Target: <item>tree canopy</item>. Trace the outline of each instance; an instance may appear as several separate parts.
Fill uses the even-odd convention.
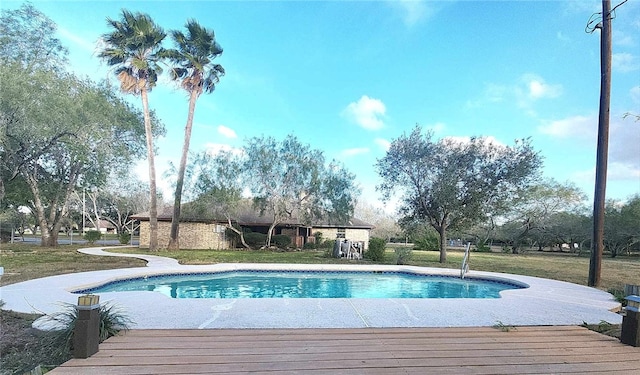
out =
[[[504,146],[492,143],[484,138],[474,137],[466,141],[458,141],[451,139],[442,139],[434,142],[432,133],[424,133],[421,127],[416,126],[410,134],[404,134],[393,141],[386,155],[377,161],[376,168],[383,181],[377,188],[382,192],[385,199],[397,192],[401,194],[399,214],[412,220],[427,221],[440,235],[440,262],[446,262],[446,231],[450,228],[460,229],[484,220],[490,210],[498,210],[521,190],[529,185],[537,175],[541,164],[541,157],[531,147],[529,140],[519,140],[512,146]]]
[[[0,100],[0,197],[6,192],[2,205],[16,210],[20,205],[30,208],[41,231],[43,246],[56,246],[58,233],[67,217],[74,192],[82,187],[98,187],[104,184],[111,171],[139,157],[144,148],[142,113],[120,98],[110,87],[77,77],[66,71],[66,50],[55,37],[56,24],[28,3],[16,10],[2,12],[2,24],[0,28],[0,77],[2,93]]]
[[[240,153],[223,153],[212,156],[205,153],[197,156],[186,176],[192,176],[193,186],[198,198],[190,204],[190,209],[203,214],[203,209],[217,216],[225,216],[228,220],[228,228],[233,230],[231,220],[241,209],[248,209],[244,203],[249,197],[253,202],[253,211],[270,218],[271,224],[267,234],[266,246],[270,246],[270,241],[275,227],[286,220],[292,219],[304,224],[310,224],[315,220],[326,220],[332,223],[346,223],[353,215],[358,189],[354,184],[355,176],[336,161],[326,162],[322,152],[300,142],[295,136],[289,135],[282,142],[270,137],[255,137],[248,140]]]
[[[143,147],[142,114],[122,100],[109,88],[81,79],[69,74],[52,71],[36,70],[27,71],[20,64],[0,65],[0,79],[3,83],[3,93],[0,97],[1,133],[0,142],[1,170],[4,183],[13,185],[11,190],[7,189],[7,200],[18,205],[28,206],[36,215],[41,232],[43,246],[56,246],[57,234],[67,213],[72,195],[76,188],[102,185],[113,168],[130,163],[133,158],[139,157]]]
[[[25,3],[20,8],[13,10],[7,10],[3,9],[0,18],[0,61],[4,64],[12,62],[19,64],[28,71],[33,69],[56,70],[62,69],[66,66],[68,51],[55,36],[56,26],[54,22],[29,3]]]
[[[512,253],[518,253],[519,249],[527,239],[537,243],[540,248],[553,242],[558,235],[551,234],[559,228],[554,226],[553,218],[557,219],[559,214],[580,213],[585,196],[580,190],[570,183],[561,184],[553,180],[545,180],[534,184],[522,191],[520,195],[511,200],[508,211],[502,216],[505,222],[501,227],[499,233],[501,240],[512,247]]]

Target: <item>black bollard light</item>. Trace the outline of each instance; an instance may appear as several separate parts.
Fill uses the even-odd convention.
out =
[[[637,347],[640,347],[640,296],[630,295],[625,298],[627,301],[626,314],[623,318],[621,333],[621,342],[625,344]]]
[[[74,343],[73,354],[74,358],[87,358],[99,351],[99,331],[100,325],[99,300],[99,296],[88,294],[78,298],[77,312],[78,314],[74,330],[74,336],[73,345]]]

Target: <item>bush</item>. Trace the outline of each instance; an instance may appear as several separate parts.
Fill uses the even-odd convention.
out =
[[[281,248],[285,248],[291,245],[292,240],[289,236],[280,234],[282,235],[276,235],[272,236],[272,243],[276,245],[277,247]]]
[[[76,322],[78,318],[78,311],[75,304],[68,303],[62,303],[62,311],[46,315],[42,318],[45,324],[55,329],[51,341],[51,347],[55,354],[64,356],[73,351],[73,338]],[[99,317],[100,321],[99,328],[99,342],[102,342],[108,338],[115,335],[122,330],[126,331],[133,322],[122,310],[111,302],[107,302],[99,305]]]
[[[127,244],[130,242],[131,238],[131,234],[127,232],[123,232],[119,234],[118,238],[120,243],[123,244]]]
[[[102,238],[102,233],[98,231],[92,230],[85,232],[84,239],[90,244],[94,244],[94,243]]]
[[[439,238],[437,234],[428,233],[414,240],[414,249],[418,250],[435,251],[439,250]]]
[[[303,249],[307,249],[311,250],[312,249],[316,249],[317,247],[315,243],[308,242],[303,245]]]
[[[244,237],[246,244],[254,248],[258,248],[265,245],[266,241],[266,234],[253,232],[247,232],[249,233],[244,233]]]
[[[480,252],[491,252],[491,250],[490,246],[487,245],[485,241],[483,241],[478,243],[477,242],[475,249],[474,247],[473,251]]]
[[[383,238],[372,237],[369,242],[369,246],[368,250],[364,253],[365,258],[376,262],[380,262],[384,260],[385,250],[386,246],[386,242]]]
[[[398,247],[394,249],[394,251],[396,255],[396,264],[398,265],[402,265],[407,264],[407,263],[411,258],[413,254],[411,248],[405,247]]]
[[[326,239],[321,242],[317,244],[317,248],[327,249],[331,251],[332,251],[333,247],[335,243],[335,240]]]

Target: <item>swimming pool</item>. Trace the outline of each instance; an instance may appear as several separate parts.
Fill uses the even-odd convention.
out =
[[[136,278],[112,281],[95,287],[74,291],[74,293],[89,293],[145,291],[158,292],[172,298],[336,298],[500,298],[500,292],[504,290],[525,288],[524,286],[513,283],[477,278],[468,278],[462,279],[450,276],[417,274],[405,272],[283,271],[246,270],[240,271],[193,274],[154,275]]]

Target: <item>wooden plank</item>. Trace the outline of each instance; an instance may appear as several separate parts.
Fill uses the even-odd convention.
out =
[[[259,373],[277,375],[300,373],[309,374],[506,374],[565,373],[569,374],[606,373],[640,373],[640,349],[622,345],[617,340],[577,327],[521,327],[508,333],[490,328],[451,328],[451,335],[447,335],[447,329],[410,328],[392,329],[354,329],[256,330],[250,335],[253,330],[184,330],[174,331],[166,330],[132,331],[125,335],[109,339],[100,346],[100,352],[88,359],[75,359],[54,370],[50,374],[188,374],[211,373],[230,374]]]
[[[487,365],[479,366],[457,365],[450,363],[446,366],[430,367],[404,366],[388,362],[378,361],[358,362],[355,367],[350,363],[322,363],[318,362],[308,363],[300,363],[295,366],[279,366],[277,362],[258,368],[248,364],[239,363],[231,365],[189,364],[174,366],[149,365],[119,366],[93,366],[81,369],[67,367],[62,371],[56,371],[55,374],[155,374],[199,374],[203,373],[220,374],[259,373],[287,372],[307,374],[319,370],[333,371],[333,373],[342,373],[346,370],[360,370],[364,373],[370,374],[373,369],[383,369],[388,374],[405,373],[428,374],[551,374],[572,373],[576,374],[597,373],[605,374],[614,371],[635,371],[640,370],[638,364],[628,362],[618,363],[598,363],[511,365]]]
[[[286,350],[277,347],[269,348],[263,348],[259,353],[233,349],[200,349],[178,350],[169,348],[148,350],[123,350],[119,349],[109,350],[101,350],[92,357],[163,357],[171,355],[188,355],[210,357],[221,356],[228,357],[233,356],[248,357],[271,356],[275,355],[280,356],[286,355],[297,356],[318,355],[327,355],[336,360],[349,355],[367,356],[372,355],[378,355],[381,351],[389,349],[385,346],[353,348],[349,353],[338,352],[324,348],[308,347],[294,351]],[[575,347],[548,348],[544,345],[540,345],[536,348],[527,348],[518,344],[518,348],[488,347],[463,349],[453,350],[449,348],[424,348],[409,346],[394,347],[400,357],[408,357],[420,355],[431,357],[446,358],[451,358],[473,356],[530,356],[534,355],[551,356],[558,356],[567,354],[574,355],[588,355],[597,354],[602,355],[624,353],[634,353],[635,351],[616,346],[600,347],[596,348],[592,347],[587,348]]]
[[[423,356],[418,356],[388,351],[379,353],[368,352],[363,355],[353,355],[353,353],[313,354],[303,355],[235,356],[220,356],[208,357],[188,355],[184,355],[165,357],[123,357],[100,357],[92,358],[92,364],[96,366],[104,366],[113,365],[122,366],[145,365],[174,365],[201,364],[232,365],[238,363],[257,369],[271,365],[287,367],[318,368],[338,362],[345,367],[357,367],[362,363],[384,363],[389,362],[396,363],[403,367],[445,367],[453,362],[462,365],[482,366],[497,365],[516,365],[588,363],[622,362],[627,361],[640,361],[640,353],[632,355],[625,353],[613,353],[606,356],[586,355],[563,354],[550,356],[537,355],[531,356],[461,356],[435,357],[429,356],[427,351]],[[83,365],[78,360],[68,365],[74,366]]]

